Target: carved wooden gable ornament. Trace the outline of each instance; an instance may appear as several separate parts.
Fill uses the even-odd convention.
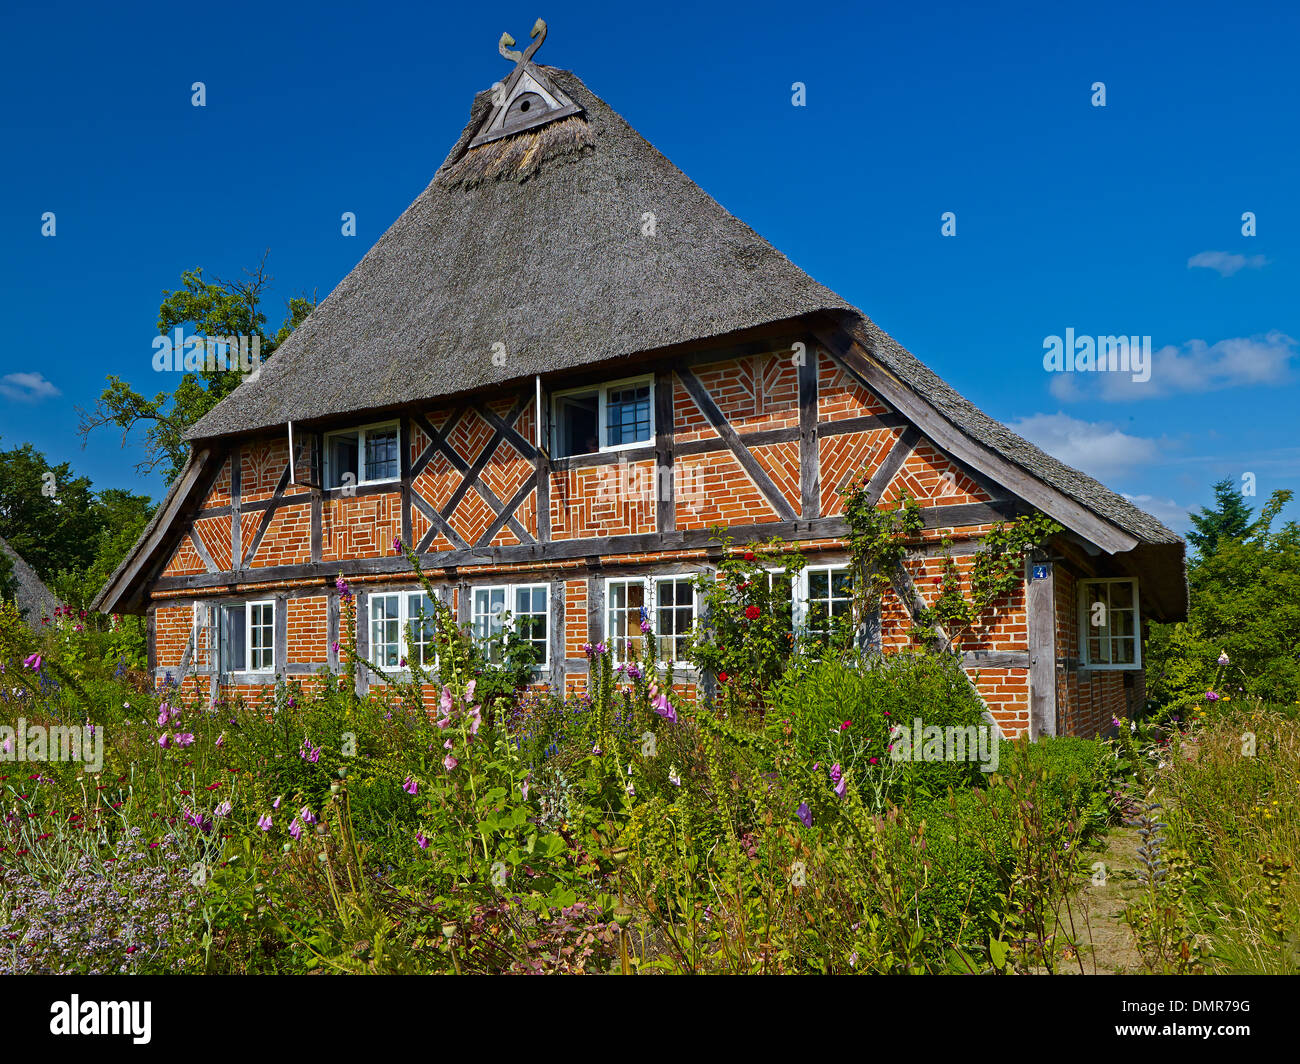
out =
[[[546,38],[547,30],[545,22],[539,18],[531,31],[532,42],[523,54],[510,48],[516,43],[510,33],[503,33],[498,46],[501,55],[517,64],[506,80],[493,86],[493,108],[477,134],[470,144],[471,148],[514,134],[539,127],[562,118],[577,114],[582,110],[551,82],[542,69],[532,63],[532,58]]]

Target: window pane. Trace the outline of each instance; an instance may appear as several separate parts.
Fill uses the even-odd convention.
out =
[[[436,621],[433,601],[424,592],[415,592],[407,595],[407,629],[411,634],[412,642],[407,656],[424,666],[434,665],[436,643]]]
[[[608,392],[606,401],[607,419],[607,445],[612,446],[648,441],[650,437],[650,385],[641,386],[613,389]]]
[[[558,457],[599,451],[598,428],[598,397],[596,391],[584,395],[559,397],[556,402]]]
[[[366,480],[375,480],[398,477],[399,473],[398,444],[398,430],[394,428],[379,430],[371,430],[366,433]]]
[[[354,432],[328,436],[327,449],[327,462],[329,473],[328,487],[343,487],[345,474],[351,474],[351,479],[346,483],[356,483],[358,479],[358,434]]]
[[[646,586],[642,580],[613,582],[608,587],[608,598],[607,615],[609,640],[615,661],[620,663],[641,654],[643,645],[641,627],[642,611],[646,603]],[[630,652],[628,645],[631,641]]]
[[[400,596],[396,594],[372,595],[369,600],[371,627],[371,654],[374,661],[383,667],[397,667],[400,657]]]
[[[1112,642],[1113,655],[1112,664],[1136,664],[1135,649],[1135,640],[1131,638],[1115,638]]]
[[[694,622],[694,590],[690,579],[672,579],[657,581],[658,606],[656,630],[659,657],[666,662],[678,662],[687,660],[690,633]]]
[[[1111,608],[1116,610],[1123,609],[1132,609],[1134,604],[1133,599],[1133,585],[1127,581],[1108,585],[1110,596]]]

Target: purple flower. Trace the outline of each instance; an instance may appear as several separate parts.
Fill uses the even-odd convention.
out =
[[[666,695],[660,694],[652,703],[652,707],[657,714],[672,722],[677,722],[677,715],[675,709],[669,702]]]
[[[453,704],[453,699],[449,687],[444,686],[439,699],[439,709],[443,716],[449,716],[451,712]]]
[[[225,734],[224,732],[220,734],[215,743],[215,746],[219,748],[224,745],[225,738]]]
[[[403,785],[403,790],[410,795],[416,795],[418,792],[418,784],[409,774]]]
[[[256,826],[264,832],[268,832],[272,826],[272,817],[268,814],[263,814],[258,820]]]
[[[175,736],[175,740],[178,746],[184,747],[192,744],[195,738],[192,733],[177,733]]]
[[[273,810],[278,810],[280,806],[281,802],[282,796],[277,796],[277,798],[273,801],[272,806]]]
[[[796,817],[803,823],[805,827],[810,827],[812,822],[812,816],[811,811],[806,801],[803,801],[796,810]]]
[[[423,833],[422,831],[417,831],[416,839],[418,847],[423,850],[428,848],[429,841]]]
[[[842,776],[842,770],[840,765],[837,763],[830,768],[830,776],[833,783],[839,783]]]
[[[170,745],[171,739],[169,734],[165,732],[157,740],[159,746],[165,749]]]
[[[300,816],[304,823],[310,825],[316,823],[317,819],[308,806],[304,805],[300,811]]]
[[[40,653],[34,653],[24,660],[25,666],[34,670],[38,670],[41,668],[42,660]]]
[[[1217,665],[1224,666],[1229,664],[1229,658],[1225,651],[1222,651],[1217,661]]]
[[[444,759],[443,764],[446,771],[451,772],[459,763],[457,759],[449,752]]]
[[[520,786],[522,798],[526,801],[528,797],[531,775],[530,771],[521,782]]]
[[[833,792],[839,797],[844,798],[845,797],[847,788],[847,780],[841,777],[837,782]]]
[[[1206,692],[1205,697],[1206,701],[1213,702],[1219,700],[1219,695],[1212,690]]]
[[[471,720],[470,735],[477,735],[479,729],[481,724],[481,706],[475,706],[469,713]]]
[[[289,831],[290,836],[296,840],[301,838],[302,830],[302,825],[298,818],[295,818],[291,824]]]
[[[229,815],[232,811],[232,804],[227,800],[219,804],[214,810],[214,815],[218,818],[223,818]]]
[[[472,679],[467,683],[464,695],[464,701],[467,704],[473,700],[477,682],[477,679]]]
[[[401,538],[398,537],[393,540],[392,546],[395,554],[399,554],[403,552],[403,544]]]

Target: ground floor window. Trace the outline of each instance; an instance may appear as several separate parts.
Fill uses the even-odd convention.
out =
[[[1081,662],[1084,666],[1105,669],[1136,669],[1141,667],[1140,619],[1137,580],[1128,577],[1080,581],[1078,599]]]
[[[643,621],[654,631],[659,661],[680,667],[688,665],[689,643],[696,618],[696,598],[693,578],[688,576],[616,578],[606,581],[606,632],[615,663],[638,660],[644,652]]]
[[[805,567],[800,574],[798,585],[799,593],[794,612],[796,623],[805,636],[828,643],[844,632],[846,627],[852,623],[853,583],[851,569],[846,565],[818,565]]]
[[[276,604],[272,599],[218,605],[195,605],[194,664],[214,663],[220,673],[272,671],[275,666],[275,616]]]
[[[417,661],[423,667],[433,667],[436,659],[436,619],[432,600],[422,591],[374,593],[368,599],[370,626],[370,657],[378,666],[389,668],[400,667],[403,661]]]
[[[472,597],[472,625],[474,634],[483,644],[490,661],[498,662],[502,659],[507,635],[526,641],[534,650],[534,668],[549,667],[549,586],[545,584],[505,585],[473,588]]]

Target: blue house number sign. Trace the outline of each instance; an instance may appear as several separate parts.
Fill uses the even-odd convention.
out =
[[[1044,564],[1034,564],[1032,572],[1032,580],[1039,580],[1048,578],[1049,569],[1048,565]]]

